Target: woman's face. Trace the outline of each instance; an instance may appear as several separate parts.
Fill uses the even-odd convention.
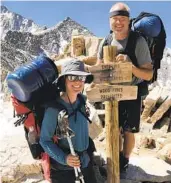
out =
[[[83,90],[86,77],[87,76],[81,76],[69,75],[71,76],[66,76],[65,82],[66,88],[66,92],[69,94],[76,94],[76,95],[81,92],[83,91],[81,90]]]

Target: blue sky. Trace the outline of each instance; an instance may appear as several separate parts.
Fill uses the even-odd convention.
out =
[[[2,4],[6,6],[10,10],[19,14],[27,18],[34,20],[35,23],[41,25],[45,25],[49,27],[56,25],[60,21],[61,21],[68,16],[79,23],[86,27],[91,31],[97,36],[101,37],[105,37],[109,31],[108,12],[110,8],[115,2],[113,1],[36,1],[3,1]],[[138,15],[141,11],[145,11],[155,13],[159,15],[162,19],[164,23],[167,35],[167,47],[171,47],[171,2],[167,1],[153,1],[149,2],[145,1],[125,1],[131,9],[131,16],[134,17]]]

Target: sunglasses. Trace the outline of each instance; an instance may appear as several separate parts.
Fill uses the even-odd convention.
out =
[[[80,81],[85,82],[86,80],[86,76],[82,76],[72,75],[67,75],[68,80],[71,81]]]

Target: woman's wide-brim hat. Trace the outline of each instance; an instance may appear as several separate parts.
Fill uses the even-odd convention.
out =
[[[75,59],[73,59],[68,61],[67,61],[62,64],[61,67],[61,74],[55,81],[55,82],[57,86],[61,86],[61,84],[64,85],[63,80],[64,76],[71,75],[73,75],[86,76],[86,80],[85,83],[91,83],[93,80],[93,76],[92,74],[85,71],[85,67],[83,62],[79,60]]]

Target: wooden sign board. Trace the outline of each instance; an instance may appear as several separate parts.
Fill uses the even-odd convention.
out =
[[[133,100],[137,99],[137,86],[132,86],[114,85],[97,85],[93,88],[91,88],[86,91],[87,97],[88,98],[90,102],[102,102],[111,100],[115,100],[119,101],[124,100]]]
[[[132,63],[128,62],[124,62],[126,63],[104,63],[97,66],[93,66],[89,68],[89,70],[94,76],[94,80],[93,82],[97,84],[104,83],[113,83],[111,84],[118,83],[128,82],[132,81]]]

